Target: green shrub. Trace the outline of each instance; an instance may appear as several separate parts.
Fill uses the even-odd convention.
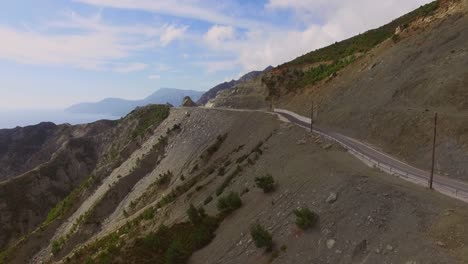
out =
[[[223,197],[219,198],[217,206],[218,210],[223,214],[228,214],[242,206],[242,201],[237,193],[233,192],[232,192],[227,195]]]
[[[177,264],[186,263],[191,254],[191,252],[184,247],[182,243],[177,240],[173,240],[166,252],[166,263],[169,264]]]
[[[307,208],[299,208],[301,209],[296,209],[295,208],[294,213],[296,216],[296,225],[300,228],[304,230],[314,227],[318,221],[319,217],[318,215]]]
[[[267,176],[260,177],[256,177],[255,180],[255,182],[257,187],[263,190],[264,193],[269,193],[274,191],[275,189],[275,181],[273,177],[269,174],[265,175]]]
[[[271,251],[273,247],[272,235],[265,229],[259,224],[258,223],[254,225],[250,228],[250,230],[251,236],[257,248],[265,248],[267,252],[268,251]]]

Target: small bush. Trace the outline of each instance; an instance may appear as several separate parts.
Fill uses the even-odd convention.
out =
[[[166,263],[171,264],[175,264],[186,263],[191,254],[183,245],[182,243],[176,240],[174,240],[170,245],[166,252]]]
[[[154,210],[151,208],[149,208],[145,210],[142,214],[142,218],[145,220],[150,220],[154,218],[155,214]]]
[[[161,186],[169,184],[173,174],[169,171],[166,172],[162,174],[159,174],[159,178],[157,179],[156,184],[159,186]]]
[[[263,190],[264,193],[269,193],[274,191],[275,189],[275,181],[273,177],[269,174],[265,175],[267,176],[260,177],[256,177],[255,180],[255,182],[257,187]]]
[[[65,239],[62,237],[58,239],[53,241],[52,242],[51,246],[52,254],[55,255],[60,251],[65,243]]]
[[[217,206],[218,210],[223,214],[228,214],[242,206],[242,202],[238,194],[233,192],[232,192],[227,195],[223,197],[219,198]]]
[[[300,209],[296,209],[295,208],[294,213],[296,216],[296,225],[300,228],[304,230],[314,227],[318,221],[319,217],[318,215],[307,208],[302,208]]]
[[[213,198],[211,195],[207,197],[204,201],[204,205],[206,205],[210,203],[213,199]]]
[[[191,222],[195,225],[199,225],[205,219],[207,215],[203,207],[196,209],[191,203],[188,210],[187,209],[187,214],[189,218],[190,222]]]
[[[272,235],[265,229],[259,224],[258,223],[254,225],[250,228],[250,230],[251,236],[257,248],[261,248],[265,247],[266,251],[271,251],[273,247]]]

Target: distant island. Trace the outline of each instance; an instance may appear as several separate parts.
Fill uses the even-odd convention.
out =
[[[184,97],[189,95],[193,101],[197,101],[201,97],[204,92],[202,91],[187,90],[170,88],[161,88],[144,99],[138,100],[129,100],[118,98],[107,98],[97,102],[86,102],[73,105],[66,109],[65,110],[66,112],[83,114],[96,114],[118,116],[123,116],[139,106],[144,106],[150,104],[163,104],[168,103],[175,106],[181,105]]]

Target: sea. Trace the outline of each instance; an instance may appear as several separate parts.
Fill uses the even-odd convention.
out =
[[[88,123],[103,119],[112,120],[116,120],[120,118],[120,116],[105,115],[99,114],[85,114],[71,113],[61,109],[35,110],[37,109],[20,110],[0,109],[0,129],[10,128],[14,128],[18,126],[24,127],[25,126],[35,125],[44,122],[52,122],[56,124],[62,124],[66,123],[74,125]]]

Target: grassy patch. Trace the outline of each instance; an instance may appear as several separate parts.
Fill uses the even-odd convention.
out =
[[[152,127],[156,124],[158,124],[168,117],[170,112],[170,107],[166,105],[151,105],[146,107],[135,110],[128,115],[137,119],[138,123],[132,133],[132,138],[136,138],[139,136],[143,135]]]

